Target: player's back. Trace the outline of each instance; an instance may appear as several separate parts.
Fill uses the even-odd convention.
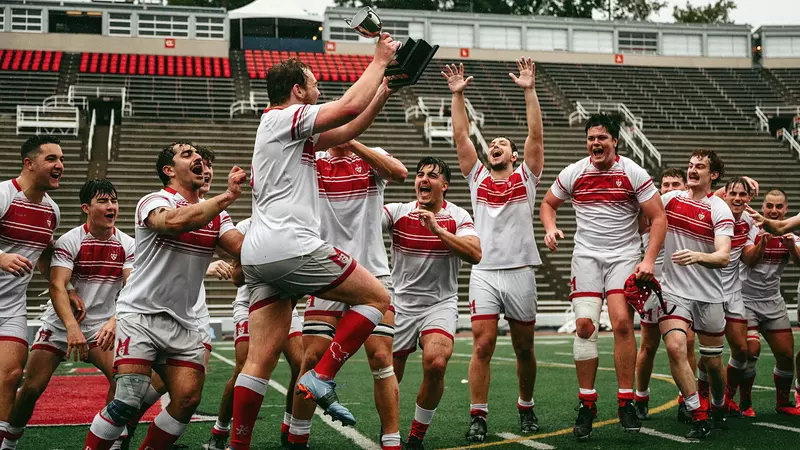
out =
[[[312,135],[314,122],[320,106],[295,104],[283,109],[267,109],[262,116],[256,137],[251,168],[251,184],[253,189],[252,218],[252,231],[246,235],[242,250],[242,264],[255,265],[278,261],[310,253],[323,243],[319,236],[320,221],[314,147],[316,137]]]

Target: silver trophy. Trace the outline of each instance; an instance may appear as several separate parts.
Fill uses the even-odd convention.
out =
[[[413,39],[409,37],[402,45],[395,55],[395,59],[387,68],[384,74],[389,80],[389,88],[395,88],[415,84],[419,79],[438,49],[438,45],[432,46],[422,39]],[[344,19],[348,26],[357,33],[366,38],[374,38],[380,35],[382,28],[381,19],[371,7],[364,7],[357,12],[352,19]]]

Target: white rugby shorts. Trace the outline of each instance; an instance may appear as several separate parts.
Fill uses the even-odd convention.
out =
[[[51,352],[59,356],[63,359],[65,358],[67,349],[67,330],[57,327],[53,323],[43,322],[36,335],[36,338],[30,350],[43,350]],[[102,322],[87,327],[81,324],[81,330],[87,342],[89,350],[95,349],[98,345],[96,335],[106,323]]]
[[[574,255],[571,264],[571,288],[570,299],[591,297],[603,299],[615,294],[624,294],[624,287],[626,281],[634,271],[641,259],[637,256],[593,255]]]
[[[202,341],[202,335],[200,331],[187,329],[166,313],[151,314],[126,313],[118,316],[117,321],[115,354],[114,367],[124,364],[148,365],[159,364],[188,367],[201,371],[205,371],[205,347]]]
[[[527,325],[535,325],[537,306],[537,291],[535,273],[533,267],[523,267],[514,269],[488,270],[472,269],[470,277],[469,290],[469,302],[471,321],[482,320],[498,320],[501,312],[507,321]]]
[[[421,337],[433,333],[438,333],[446,336],[453,340],[456,329],[458,317],[457,298],[452,298],[431,306],[419,313],[413,314],[405,314],[399,311],[395,312],[395,326],[393,346],[393,354],[397,357],[405,357],[414,352]]]
[[[17,342],[26,346],[28,346],[27,335],[27,317],[24,315],[4,318],[0,318],[0,341],[10,341]]]

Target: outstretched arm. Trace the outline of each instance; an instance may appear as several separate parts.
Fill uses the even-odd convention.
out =
[[[315,146],[316,150],[324,150],[347,142],[358,137],[370,127],[394,91],[388,87],[388,81],[384,78],[383,83],[366,109],[353,120],[345,125],[332,129],[321,134]]]
[[[543,129],[542,116],[538,98],[535,89],[535,65],[530,58],[524,57],[516,61],[519,72],[519,76],[509,72],[509,75],[516,84],[524,90],[526,106],[526,115],[528,131],[524,146],[524,162],[533,174],[539,177],[543,168],[544,160]]]
[[[408,171],[402,162],[397,159],[369,148],[354,139],[347,144],[349,149],[367,163],[383,178],[398,183],[403,183],[408,175]]]
[[[464,91],[474,77],[464,78],[464,74],[463,63],[457,66],[453,64],[445,66],[445,71],[441,72],[442,76],[447,80],[449,89],[452,93],[451,113],[451,117],[453,128],[453,138],[456,146],[460,170],[464,176],[468,176],[478,159],[475,147],[470,138],[470,122],[468,116],[465,102]]]

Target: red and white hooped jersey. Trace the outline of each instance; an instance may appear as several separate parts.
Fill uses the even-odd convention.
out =
[[[540,178],[533,174],[525,163],[520,164],[508,179],[493,179],[489,170],[479,161],[477,161],[466,178],[470,189],[476,231],[481,240],[483,255],[480,263],[474,267],[478,269],[495,270],[540,265],[541,261],[534,234],[533,219],[535,212],[536,191]]]
[[[649,174],[631,159],[617,155],[616,162],[609,170],[597,170],[589,156],[563,169],[550,189],[557,198],[564,200],[571,199],[576,216],[577,228],[574,238],[574,255],[612,255],[619,256],[640,254],[641,240],[638,231],[638,216],[641,204],[651,199],[657,192]]]
[[[262,116],[256,135],[252,164],[251,182],[252,188],[252,231],[246,235],[242,246],[241,261],[243,265],[259,265],[309,254],[324,243],[320,237],[320,215],[318,186],[314,147],[319,135],[313,135],[313,127],[321,105],[294,104],[284,109],[267,109]]]
[[[86,223],[67,232],[57,240],[52,258],[51,267],[62,267],[72,270],[71,282],[85,303],[86,315],[81,325],[89,327],[106,322],[115,314],[116,299],[123,285],[123,269],[133,269],[135,241],[130,236],[115,228],[113,233],[107,240],[99,240],[90,233]],[[43,314],[41,319],[63,330],[63,324],[52,306],[52,302],[48,302],[48,308]]]
[[[440,302],[457,300],[458,274],[462,260],[439,239],[420,223],[418,211],[418,202],[406,203],[391,203],[384,206],[383,228],[391,233],[392,270],[391,275],[394,289],[393,306],[399,311],[410,314],[414,314]],[[449,202],[445,201],[441,209],[436,215],[437,224],[457,236],[477,236],[472,219],[465,210]]]
[[[661,283],[663,291],[684,298],[707,303],[721,303],[725,300],[722,279],[722,270],[706,268],[698,264],[683,266],[673,263],[672,256],[676,251],[684,249],[704,253],[712,253],[716,251],[715,238],[719,236],[733,237],[734,231],[734,223],[733,216],[727,204],[720,198],[711,193],[699,201],[689,198],[689,191],[672,191],[661,197],[667,214],[668,228],[664,245],[663,279]]]
[[[789,249],[784,244],[781,236],[770,236],[764,251],[763,256],[759,263],[752,267],[742,264],[740,275],[742,287],[742,297],[749,301],[756,300],[774,300],[782,298],[780,287],[781,276],[790,260]],[[758,245],[763,237],[758,235],[760,228],[754,227],[756,231],[755,236],[748,240],[747,245]],[[800,246],[800,238],[794,234],[794,246]]]
[[[121,291],[117,305],[117,313],[133,313],[148,314],[167,313],[188,330],[197,330],[197,315],[194,310],[206,271],[212,259],[219,237],[234,229],[230,218],[224,210],[203,228],[178,235],[161,234],[145,226],[145,221],[151,211],[161,208],[175,209],[192,205],[174,190],[168,187],[160,191],[146,195],[139,202],[136,210],[134,267],[126,285]]]
[[[28,259],[35,266],[41,254],[51,243],[54,231],[60,223],[60,209],[47,193],[40,203],[33,203],[26,197],[16,179],[0,182],[0,252],[18,254]],[[26,291],[33,274],[17,277],[0,269],[0,318],[26,315]]]
[[[316,153],[316,164],[320,203],[321,225],[321,239],[346,252],[375,276],[386,276],[390,274],[387,255],[382,236],[381,222],[383,213],[384,191],[388,181],[379,176],[364,160],[354,154],[343,157],[336,157],[325,151]],[[382,148],[374,148],[372,150],[388,155]]]
[[[747,212],[743,212],[739,219],[734,219],[733,234],[731,241],[730,262],[728,266],[722,269],[722,276],[723,290],[725,294],[735,293],[741,291],[742,287],[740,275],[742,263],[741,262],[741,257],[747,242],[755,240],[759,230]]]

